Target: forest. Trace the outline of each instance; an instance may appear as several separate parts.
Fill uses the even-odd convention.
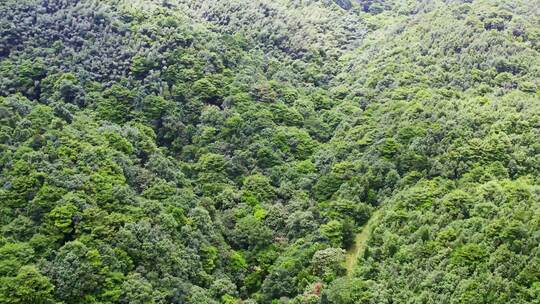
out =
[[[540,0],[0,0],[0,304],[401,304],[467,304],[540,303]]]

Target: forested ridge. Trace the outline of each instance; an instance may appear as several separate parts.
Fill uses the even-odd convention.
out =
[[[337,304],[360,303],[540,303],[540,4],[539,0],[227,0],[1,0],[0,13],[0,303],[244,303]],[[368,239],[355,254],[355,263],[345,262],[359,232]]]

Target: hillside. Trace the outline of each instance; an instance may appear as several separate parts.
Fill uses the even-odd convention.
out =
[[[417,1],[395,0],[229,0],[225,1],[153,0],[4,0],[0,4],[0,303],[312,303],[540,303],[540,3],[536,0],[435,0]]]

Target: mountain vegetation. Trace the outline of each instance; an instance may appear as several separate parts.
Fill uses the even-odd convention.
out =
[[[255,304],[442,303],[540,303],[540,2],[536,0],[134,0],[2,0],[0,8],[0,303],[76,304],[119,303]]]

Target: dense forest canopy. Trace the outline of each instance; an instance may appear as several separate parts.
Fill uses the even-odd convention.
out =
[[[1,0],[0,13],[0,303],[207,303],[337,304],[362,303],[540,303],[540,2],[536,0],[267,0]]]

